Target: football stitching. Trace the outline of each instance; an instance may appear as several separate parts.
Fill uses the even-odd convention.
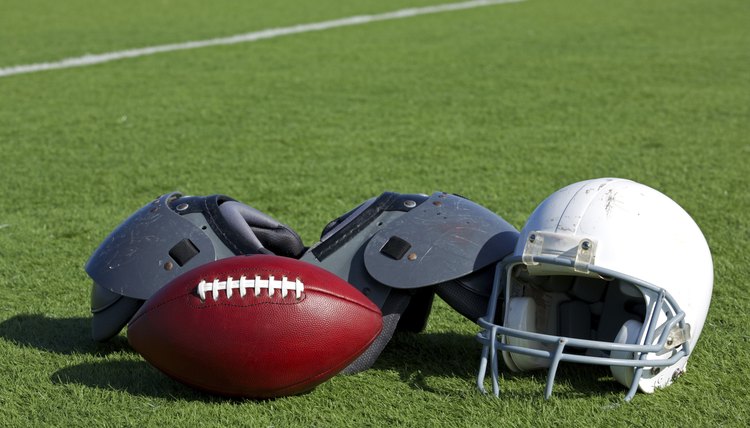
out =
[[[281,305],[296,304],[306,299],[303,293],[301,297],[293,302],[268,301],[264,301],[240,304],[227,302],[220,302],[214,301],[214,305],[199,305],[201,306],[190,305],[195,307],[202,308],[211,307],[216,305],[225,306],[235,306],[239,307],[244,306],[251,306],[267,304],[277,304]],[[128,323],[130,327],[138,320],[144,316],[158,309],[175,301],[182,300],[186,295],[182,293],[158,304],[144,310],[138,312]],[[260,269],[269,274],[269,277],[273,277],[269,273],[282,273],[282,277],[286,277],[283,270],[277,269]],[[225,272],[219,275],[228,276],[235,270],[231,270],[229,272]],[[196,288],[192,288],[192,292],[188,292],[188,295],[197,292]],[[202,302],[205,303],[205,302],[202,298]]]
[[[286,298],[289,292],[294,292],[295,300],[300,300],[304,292],[304,283],[297,277],[294,281],[290,281],[286,275],[283,275],[281,280],[275,279],[274,275],[269,275],[268,279],[263,279],[260,275],[256,275],[250,280],[243,274],[236,282],[232,276],[227,276],[225,280],[221,281],[217,278],[210,282],[208,282],[204,279],[199,282],[196,291],[201,300],[205,302],[207,298],[207,292],[211,292],[210,296],[215,303],[219,298],[219,291],[225,291],[227,299],[231,299],[235,290],[239,291],[240,298],[244,298],[248,289],[252,290],[255,298],[261,296],[261,290],[267,290],[268,297],[273,297],[277,290],[281,291],[281,297]]]

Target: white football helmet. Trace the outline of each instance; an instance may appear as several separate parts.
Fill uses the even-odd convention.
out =
[[[517,372],[543,368],[548,369],[545,397],[550,398],[558,365],[562,361],[610,366],[614,378],[630,389],[625,398],[628,402],[638,390],[648,393],[668,385],[685,371],[687,360],[699,337],[707,315],[713,286],[713,264],[707,242],[693,219],[674,201],[650,187],[625,179],[603,178],[574,183],[553,193],[536,208],[522,230],[514,253],[499,264],[487,315],[478,321],[483,330],[478,336],[483,348],[478,380],[478,388],[485,393],[484,382],[489,363],[494,394],[498,395],[498,350],[509,370]]]

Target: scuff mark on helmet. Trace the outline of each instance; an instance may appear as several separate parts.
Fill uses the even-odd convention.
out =
[[[607,200],[605,208],[605,210],[608,217],[610,215],[616,201],[616,193],[614,190],[610,189],[607,193]]]

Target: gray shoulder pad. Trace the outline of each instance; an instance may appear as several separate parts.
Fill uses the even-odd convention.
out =
[[[436,284],[458,278],[497,262],[513,251],[519,235],[518,231],[498,215],[475,203],[459,196],[437,192],[412,210],[388,224],[374,235],[367,245],[364,254],[365,265],[369,274],[382,283],[395,288],[417,288]]]
[[[145,300],[161,287],[175,277],[193,267],[215,260],[215,250],[210,238],[195,224],[171,209],[168,204],[174,198],[180,197],[180,193],[170,193],[162,196],[138,210],[112,232],[102,243],[87,262],[85,270],[94,282],[117,294],[132,298]],[[193,252],[198,251],[183,265],[170,257],[170,252],[178,251],[182,246],[192,246]]]

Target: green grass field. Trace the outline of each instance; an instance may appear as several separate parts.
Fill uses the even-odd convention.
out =
[[[705,426],[747,426],[750,422],[750,334],[750,255],[750,3],[740,0],[527,1],[293,35],[252,43],[167,53],[86,67],[0,77],[0,426]],[[175,190],[197,195],[225,193],[266,212],[295,228],[310,246],[327,222],[366,199],[387,190],[407,193],[444,191],[462,194],[493,210],[520,229],[533,208],[552,191],[578,180],[604,176],[627,177],[661,190],[682,205],[700,225],[714,254],[715,288],[707,323],[685,376],[669,388],[623,403],[624,390],[602,369],[568,364],[561,368],[552,400],[543,401],[544,374],[503,375],[501,399],[482,395],[474,388],[481,347],[474,338],[479,329],[438,300],[425,333],[398,335],[372,369],[354,376],[337,376],[306,395],[261,402],[228,400],[196,392],[162,375],[129,347],[124,333],[107,345],[90,341],[89,279],[82,267],[103,238],[127,216],[158,195]],[[282,1],[101,1],[0,0],[0,68],[133,48],[188,41],[435,4],[442,0]]]

